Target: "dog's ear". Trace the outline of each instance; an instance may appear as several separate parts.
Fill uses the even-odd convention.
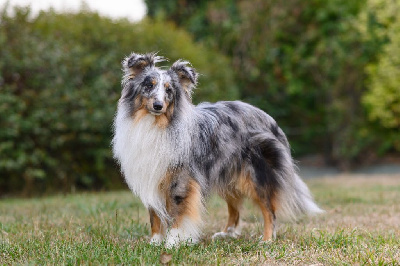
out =
[[[122,61],[122,65],[126,80],[127,79],[133,79],[147,68],[149,68],[154,67],[157,62],[160,62],[165,60],[163,57],[159,56],[158,57],[156,53],[140,54],[132,53]]]
[[[178,77],[180,83],[182,87],[189,97],[191,97],[193,90],[197,85],[198,75],[199,75],[194,68],[190,67],[190,63],[187,61],[178,60],[171,66],[170,70],[174,72]]]

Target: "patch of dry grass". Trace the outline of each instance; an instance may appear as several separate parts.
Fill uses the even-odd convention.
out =
[[[28,263],[47,264],[109,263],[114,264],[159,264],[161,254],[172,255],[171,262],[175,264],[265,264],[274,265],[299,264],[319,264],[323,265],[340,264],[400,264],[400,176],[365,176],[344,175],[337,177],[306,180],[317,201],[327,212],[322,215],[302,220],[294,224],[281,224],[278,229],[278,237],[274,242],[263,244],[258,241],[262,231],[262,220],[260,212],[249,202],[245,203],[242,215],[244,225],[242,238],[220,241],[211,241],[212,234],[222,228],[227,218],[226,204],[216,196],[210,199],[203,240],[199,245],[185,246],[172,250],[148,245],[148,214],[139,201],[132,196],[130,192],[119,192],[58,196],[40,199],[9,199],[0,201],[0,264]]]

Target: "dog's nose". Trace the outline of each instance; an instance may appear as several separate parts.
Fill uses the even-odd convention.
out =
[[[156,100],[153,104],[153,106],[154,110],[158,111],[162,110],[163,106],[163,104],[161,102],[157,101]]]

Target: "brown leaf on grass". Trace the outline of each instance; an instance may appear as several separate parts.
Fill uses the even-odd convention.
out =
[[[170,262],[172,259],[172,254],[168,254],[164,252],[165,253],[162,253],[160,257],[160,261],[162,264],[166,264]]]

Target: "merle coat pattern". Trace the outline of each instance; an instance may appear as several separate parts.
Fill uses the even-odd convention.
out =
[[[301,216],[321,212],[313,200],[307,187],[296,172],[296,168],[291,156],[289,144],[285,135],[273,118],[258,108],[239,101],[210,103],[204,103],[194,106],[191,100],[192,93],[197,84],[198,74],[187,61],[178,60],[168,69],[159,68],[155,64],[165,59],[153,53],[143,55],[133,53],[123,61],[122,93],[114,123],[113,153],[121,166],[121,170],[129,187],[142,201],[149,211],[152,231],[152,243],[159,244],[165,241],[167,246],[173,246],[183,242],[195,242],[199,240],[204,208],[204,200],[213,190],[227,201],[229,217],[227,225],[222,232],[216,233],[214,237],[238,236],[240,232],[240,207],[244,197],[249,197],[260,207],[264,220],[264,233],[263,240],[270,240],[275,234],[275,219],[294,220]]]

